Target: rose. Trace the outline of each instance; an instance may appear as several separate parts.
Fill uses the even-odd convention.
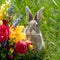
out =
[[[0,25],[0,43],[1,43],[7,40],[9,36],[10,33],[9,28],[9,27],[4,25]]]
[[[16,44],[16,46],[15,50],[17,53],[24,54],[27,52],[27,47],[26,43],[22,41],[18,41]]]

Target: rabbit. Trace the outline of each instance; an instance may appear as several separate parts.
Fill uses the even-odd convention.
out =
[[[43,46],[44,48],[45,44],[46,43],[44,43],[42,35],[40,30],[39,29],[39,25],[38,24],[40,19],[41,21],[43,11],[44,9],[44,7],[43,7],[39,10],[38,11],[34,17],[33,19],[32,14],[28,6],[26,6],[26,17],[29,21],[28,20],[28,24],[24,30],[27,36],[27,38],[31,38],[31,41],[35,50],[41,50]]]

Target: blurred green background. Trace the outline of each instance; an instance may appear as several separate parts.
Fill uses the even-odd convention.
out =
[[[46,49],[46,54],[44,58],[44,60],[60,60],[60,0],[11,0],[11,3],[15,4],[14,5],[14,11],[17,17],[19,17],[22,13],[23,15],[23,17],[20,23],[22,25],[26,25],[27,21],[26,18],[26,14],[25,9],[26,5],[29,6],[29,7],[31,10],[34,16],[36,12],[42,7],[44,7],[44,11],[43,14],[42,19],[39,23],[40,29],[42,33],[45,43]],[[6,1],[4,0],[0,0],[0,5]]]

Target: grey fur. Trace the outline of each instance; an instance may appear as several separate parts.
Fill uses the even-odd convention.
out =
[[[28,7],[27,5],[26,7],[26,17],[27,17],[29,21],[27,26],[26,26],[25,30],[24,30],[28,38],[31,38],[31,40],[35,49],[37,50],[41,50],[44,45],[45,47],[44,43],[41,32],[40,32],[38,23],[39,21],[40,20],[41,20],[43,10],[45,9],[43,8],[42,8],[38,11],[33,19],[29,19],[32,18],[32,14],[29,8]]]

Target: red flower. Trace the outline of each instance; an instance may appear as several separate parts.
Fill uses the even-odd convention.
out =
[[[20,41],[16,43],[16,47],[15,50],[17,53],[24,54],[27,52],[27,46],[25,42],[21,41]]]
[[[3,20],[3,25],[7,25],[8,21],[7,20]]]
[[[9,35],[9,27],[4,25],[0,25],[0,43],[1,43],[8,39]]]
[[[11,55],[8,55],[9,60],[10,59],[13,59],[14,57],[14,56],[10,54]]]

